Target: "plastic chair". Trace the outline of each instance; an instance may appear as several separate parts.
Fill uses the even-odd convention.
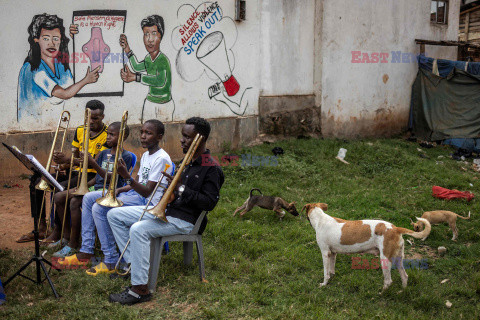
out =
[[[131,175],[133,171],[137,161],[137,156],[132,152],[128,151],[131,155],[132,156],[132,160],[130,173]]]
[[[158,275],[161,259],[164,244],[168,241],[179,241],[183,242],[184,264],[188,265],[191,264],[193,257],[193,242],[196,243],[199,267],[200,280],[205,282],[205,275],[204,260],[202,239],[202,235],[198,233],[199,229],[204,218],[208,211],[203,211],[197,220],[192,230],[189,234],[183,234],[153,238],[151,239],[150,260],[150,265],[148,285],[149,290],[153,293],[157,287]]]

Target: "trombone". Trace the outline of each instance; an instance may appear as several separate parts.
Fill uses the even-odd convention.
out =
[[[47,162],[46,167],[47,172],[50,172],[53,155],[55,151],[55,147],[59,131],[61,128],[63,131],[62,141],[61,143],[60,152],[62,152],[66,138],[66,134],[68,127],[70,119],[70,113],[67,111],[63,111],[59,119],[57,127],[49,155]],[[34,187],[38,190],[47,191],[54,191],[49,186],[47,182],[43,179]],[[62,122],[67,122],[63,127]],[[57,172],[57,179],[58,177],[58,170]]]
[[[67,130],[69,125],[70,117],[70,113],[67,111],[63,111],[59,119],[58,123],[57,128],[54,135],[53,141],[47,162],[46,167],[47,172],[50,172],[53,155],[54,154],[58,136],[60,130],[63,130],[62,140],[61,141],[60,152],[62,152],[65,143]],[[52,189],[42,177],[41,181],[34,187],[38,190],[44,191],[42,201],[39,219],[43,212],[45,201],[45,192],[54,192],[55,188]],[[45,235],[47,235],[49,230],[50,222],[50,217],[47,217],[47,213],[46,215],[47,229]],[[59,172],[57,169],[55,179],[57,181]],[[40,218],[38,223],[40,226]]]
[[[83,164],[80,175],[82,177],[78,179],[76,191],[71,194],[73,195],[80,195],[82,196],[89,192],[88,187],[88,154],[90,135],[90,131],[91,111],[88,107],[85,110],[84,126],[83,137]],[[78,185],[78,180],[80,182]]]
[[[154,189],[142,213],[137,222],[142,220],[142,219],[150,204],[158,188],[159,188],[164,177],[164,176],[163,172],[160,177],[160,178],[156,184]],[[122,273],[119,268],[120,264],[121,261],[130,243],[130,238],[129,238],[115,266],[115,272],[120,275],[125,275],[129,273],[131,268],[129,265],[128,269],[124,272]],[[163,171],[164,172],[166,172],[169,168],[170,166],[167,162]],[[161,187],[164,188],[165,190],[165,187]]]
[[[153,208],[147,211],[163,221],[168,222],[166,217],[165,212],[167,205],[170,201],[171,196],[173,193],[180,178],[185,166],[191,162],[194,155],[203,138],[203,136],[198,133],[189,148],[178,170],[170,184],[170,185],[163,195],[161,199],[157,205]]]
[[[65,224],[67,210],[69,206],[68,205],[69,193],[71,180],[71,176],[73,168],[74,156],[74,149],[72,149],[71,155],[69,172],[67,185],[65,203],[62,222],[61,235],[59,245],[61,247],[63,239]]]
[[[114,165],[112,171],[108,190],[106,194],[102,197],[96,200],[97,204],[107,207],[120,207],[124,203],[116,198],[116,186],[118,177],[117,172],[118,163],[120,156],[121,152],[123,152],[123,144],[125,132],[126,123],[128,118],[128,111],[124,111],[122,118],[120,129],[120,135],[118,139],[117,147],[114,161]],[[106,181],[108,172],[108,166],[104,179],[104,188],[102,194],[105,190]]]
[[[186,165],[191,162],[195,153],[203,138],[204,137],[199,134],[198,133],[189,148],[181,164],[169,186],[163,195],[161,199],[157,205],[148,211],[148,207],[156,192],[164,176],[163,173],[160,179],[157,183],[138,221],[142,219],[145,212],[151,213],[158,218],[166,222],[168,222],[165,215],[165,210],[167,205],[170,201],[171,196],[177,184]],[[120,275],[126,275],[130,270],[131,266],[123,273],[119,270],[119,266],[122,258],[125,253],[127,248],[130,243],[130,238],[126,244],[116,264],[115,269],[116,273]],[[164,172],[166,172],[170,165],[166,164]]]

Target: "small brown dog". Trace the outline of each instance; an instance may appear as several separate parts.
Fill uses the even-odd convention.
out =
[[[458,217],[462,219],[470,219],[470,210],[467,218],[450,211],[438,210],[436,211],[429,211],[424,213],[421,217],[427,220],[432,224],[438,224],[442,223],[447,222],[452,230],[453,234],[452,240],[456,240],[458,237],[458,230],[456,226],[456,221]],[[411,221],[414,230],[418,232],[423,229],[424,225],[420,220],[415,223]],[[422,239],[423,241],[426,237]]]
[[[238,211],[243,210],[240,214],[241,217],[247,212],[251,210],[256,206],[266,209],[273,210],[280,219],[282,219],[286,213],[283,209],[284,209],[293,215],[298,216],[299,214],[296,209],[295,202],[288,203],[280,197],[268,196],[263,196],[262,192],[258,188],[253,188],[250,192],[249,198],[245,201],[243,205],[237,208],[233,214],[234,217]],[[260,195],[251,195],[254,190],[260,191]]]

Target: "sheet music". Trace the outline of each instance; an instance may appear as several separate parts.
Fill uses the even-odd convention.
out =
[[[10,146],[2,142],[2,143],[21,163],[29,170],[33,172],[38,172],[42,174],[43,178],[47,180],[47,182],[54,186],[58,191],[63,191],[64,189],[51,175],[35,158],[34,156],[30,155],[23,154],[16,146]]]
[[[64,189],[38,161],[33,155],[30,155],[28,154],[24,156],[26,156],[39,171],[41,171],[45,178],[46,177],[48,181],[48,182],[52,184],[58,191],[64,191]]]

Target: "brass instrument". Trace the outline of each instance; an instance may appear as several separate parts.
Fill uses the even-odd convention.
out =
[[[96,200],[97,204],[107,207],[120,207],[124,203],[116,198],[116,188],[118,176],[117,172],[119,157],[120,159],[121,152],[123,152],[123,143],[125,132],[126,123],[128,118],[128,111],[124,111],[122,118],[116,152],[114,161],[114,165],[112,171],[108,190],[106,194],[102,197]],[[107,178],[108,169],[105,176],[105,182]]]
[[[67,111],[63,111],[59,119],[56,131],[55,132],[50,152],[48,158],[46,166],[46,171],[50,172],[53,155],[55,151],[55,147],[57,142],[58,134],[61,128],[63,130],[63,134],[59,151],[62,152],[66,138],[66,135],[69,124],[70,118],[70,113]],[[42,216],[44,206],[45,202],[45,192],[54,192],[54,189],[50,188],[47,182],[42,178],[40,182],[35,186],[36,189],[44,191],[42,198],[42,201],[39,218]],[[46,219],[47,229],[45,233],[45,237],[47,236],[50,226],[50,215],[46,215]],[[58,170],[56,173],[55,180],[59,179],[58,178]],[[40,227],[40,218],[38,222],[38,227]]]
[[[126,270],[122,273],[119,268],[120,264],[121,261],[130,243],[130,238],[129,238],[115,266],[115,272],[120,275],[124,276],[130,272],[131,266]],[[154,189],[138,221],[141,221],[151,202],[157,190],[160,186],[164,176],[163,172],[161,177],[160,178],[156,184]],[[170,166],[167,162],[163,171],[164,173],[165,171],[166,173]]]
[[[70,113],[67,111],[63,111],[58,122],[57,129],[56,129],[53,141],[47,162],[45,169],[50,172],[53,155],[55,151],[55,146],[57,141],[59,130],[63,128],[63,133],[60,151],[61,152],[63,151],[63,147],[66,139],[66,134],[68,127],[70,119]],[[48,191],[52,191],[47,182],[43,179],[34,187],[39,190]],[[62,122],[67,122],[63,127]]]
[[[168,222],[165,213],[166,208],[179,180],[183,171],[185,166],[191,162],[194,155],[203,138],[204,137],[199,134],[198,133],[189,148],[178,170],[170,184],[170,185],[163,195],[163,196],[157,205],[153,208],[147,211],[163,221]]]
[[[91,110],[86,107],[85,112],[84,128],[83,135],[83,153],[84,155],[83,160],[83,164],[80,175],[82,177],[78,179],[80,183],[77,187],[75,192],[71,193],[74,195],[80,195],[82,196],[89,192],[88,187],[88,153],[90,136],[90,132]]]
[[[72,149],[71,155],[69,172],[66,192],[65,205],[62,222],[61,235],[59,243],[60,247],[62,246],[65,224],[67,209],[69,207],[68,203],[69,197],[69,193],[71,180],[71,176],[73,168],[74,154],[74,149]]]
[[[102,190],[102,197],[106,196],[105,195],[106,185],[107,181],[107,177],[109,170],[110,172],[110,168],[111,160],[110,162],[111,156],[110,152],[108,155],[107,153],[106,170],[104,178],[104,182]]]

